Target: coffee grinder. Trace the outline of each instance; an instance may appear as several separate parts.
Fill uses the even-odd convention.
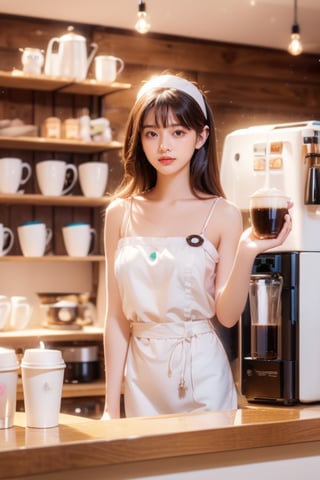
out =
[[[227,198],[236,203],[242,212],[245,226],[249,225],[249,198],[256,190],[265,186],[268,177],[268,186],[278,188],[291,198],[294,204],[291,214],[293,222],[293,230],[283,246],[256,256],[252,272],[247,304],[239,324],[240,380],[242,394],[251,402],[291,405],[299,402],[303,403],[320,402],[320,284],[318,279],[320,266],[320,122],[307,121],[291,124],[258,126],[232,132],[225,138],[221,167],[221,179]]]

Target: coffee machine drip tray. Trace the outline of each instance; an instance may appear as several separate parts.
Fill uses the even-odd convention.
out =
[[[295,362],[284,362],[278,359],[269,360],[244,357],[242,366],[243,370],[242,375],[242,389],[248,401],[248,402],[277,404],[288,405],[293,405],[297,403],[295,391]]]

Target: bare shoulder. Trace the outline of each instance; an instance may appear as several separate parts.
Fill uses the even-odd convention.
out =
[[[123,216],[125,209],[125,204],[126,200],[122,199],[116,199],[111,202],[106,209],[106,220],[109,221],[115,222],[121,220]]]
[[[116,199],[110,203],[106,209],[105,216],[105,233],[110,241],[112,237],[114,240],[119,239],[121,235],[121,229],[123,221],[126,205],[126,201],[122,199]]]
[[[242,218],[241,213],[239,209],[235,204],[228,200],[223,198],[220,198],[217,205],[217,212],[219,216],[220,214],[221,219],[225,221],[226,222],[234,222],[242,224]]]
[[[238,207],[233,203],[228,200],[221,198],[217,204],[215,213],[216,223],[216,235],[214,243],[218,249],[219,253],[225,258],[229,256],[230,252],[234,252],[235,249],[243,229],[242,215]]]
[[[237,243],[243,230],[242,216],[240,211],[235,204],[221,197],[217,202],[214,212],[210,220],[207,230],[206,229],[207,236],[217,249],[221,249],[221,245],[228,245]]]

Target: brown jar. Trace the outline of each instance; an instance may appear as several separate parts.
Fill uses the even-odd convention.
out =
[[[69,118],[71,119],[66,119],[63,123],[63,137],[66,139],[74,140],[78,140],[79,139],[80,131],[80,125],[79,120],[74,118]]]
[[[42,130],[42,136],[46,138],[61,138],[61,120],[57,117],[48,117],[44,122]]]

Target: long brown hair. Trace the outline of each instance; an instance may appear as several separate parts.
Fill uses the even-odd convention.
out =
[[[130,113],[126,129],[123,153],[123,161],[124,173],[122,181],[114,196],[125,198],[143,193],[153,188],[157,180],[157,171],[148,161],[142,147],[141,134],[145,117],[150,110],[154,108],[156,125],[166,127],[168,120],[169,111],[173,112],[179,124],[188,129],[193,129],[197,134],[201,133],[206,124],[209,128],[209,135],[204,145],[194,153],[190,163],[190,186],[194,195],[200,198],[201,194],[225,197],[220,181],[220,173],[217,159],[213,115],[210,107],[206,101],[207,119],[196,101],[190,96],[182,91],[171,88],[158,88],[147,92],[137,100]]]

